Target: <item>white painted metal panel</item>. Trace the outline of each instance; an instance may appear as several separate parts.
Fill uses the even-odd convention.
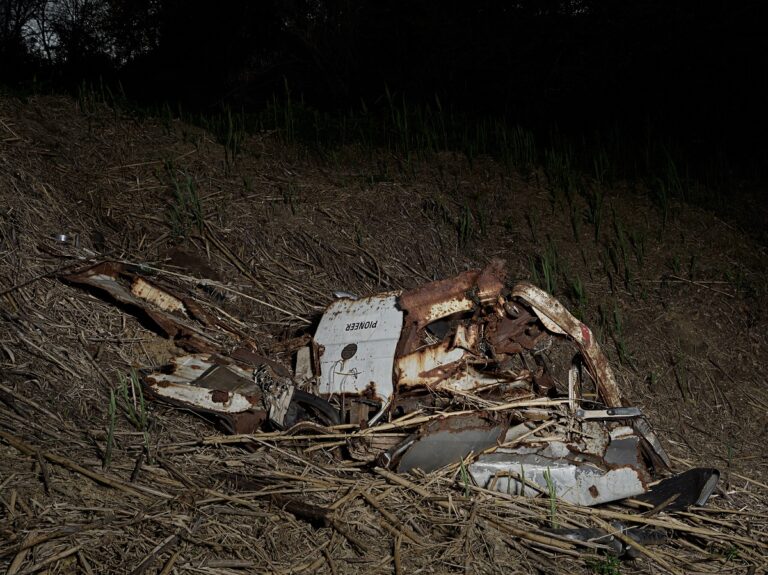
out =
[[[397,293],[388,293],[356,300],[342,299],[331,304],[323,315],[315,335],[315,341],[321,346],[319,394],[325,396],[344,393],[360,394],[370,388],[381,400],[386,400],[393,394],[393,368],[396,347],[403,327],[403,312],[397,308]]]

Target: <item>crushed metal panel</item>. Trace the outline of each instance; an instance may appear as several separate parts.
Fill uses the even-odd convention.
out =
[[[459,462],[471,454],[478,454],[496,445],[506,432],[507,424],[503,421],[496,421],[479,412],[457,416],[448,417],[431,422],[423,429],[418,438],[412,438],[403,443],[407,446],[397,465],[397,472],[407,472],[417,468],[428,473],[450,464]],[[395,448],[396,453],[400,448]]]
[[[538,321],[537,317],[521,306],[511,306],[507,303],[504,315],[495,315],[489,318],[485,331],[485,337],[488,344],[498,353],[520,353],[525,349],[530,350],[534,349],[538,341],[546,333],[541,331],[532,329]]]
[[[610,435],[611,439],[603,458],[606,464],[610,468],[614,468],[624,466],[629,466],[641,470],[644,466],[641,450],[641,438],[635,434],[633,428],[622,426],[611,430]]]
[[[633,420],[632,425],[635,431],[646,441],[649,448],[649,455],[655,464],[662,468],[671,469],[671,461],[656,434],[648,422],[644,417]]]
[[[217,389],[229,392],[235,392],[246,395],[251,395],[261,392],[251,374],[234,366],[214,365],[203,373],[199,378],[191,382],[190,385],[212,389]]]
[[[494,453],[481,455],[469,468],[470,475],[479,486],[507,493],[536,495],[535,490],[531,485],[535,485],[541,493],[549,494],[547,475],[551,478],[552,486],[556,497],[577,505],[590,506],[622,499],[644,493],[646,486],[638,471],[630,467],[621,467],[607,471],[587,463],[575,463],[560,459],[550,459],[534,453],[521,453],[509,451],[498,451]],[[517,478],[524,478],[525,484]]]
[[[471,365],[464,365],[462,369],[457,371],[452,375],[445,378],[432,387],[433,390],[451,393],[481,393],[486,390],[496,388],[501,384],[507,382],[507,379],[499,378],[479,371]]]
[[[665,510],[670,511],[681,510],[693,505],[701,506],[705,505],[717,486],[720,474],[718,470],[713,468],[693,468],[677,475],[663,480],[656,484],[646,493],[635,497],[635,499],[655,506],[661,505],[666,503]]]
[[[420,330],[432,322],[457,313],[469,311],[480,305],[485,305],[497,301],[503,289],[506,275],[505,264],[502,260],[495,259],[482,270],[470,270],[451,278],[432,282],[401,294],[399,301],[401,309],[407,314],[405,328],[399,351],[404,354],[414,351],[418,347]]]
[[[486,388],[494,387],[501,383],[507,382],[509,378],[500,378],[494,375],[481,372],[474,368],[469,362],[474,356],[462,348],[451,348],[449,341],[445,341],[429,346],[397,359],[395,372],[398,388],[408,388],[425,387],[434,391],[457,392],[463,393],[470,392],[478,392]]]
[[[469,352],[475,352],[478,344],[479,338],[480,326],[475,323],[469,325],[459,324],[456,329],[456,332],[453,339],[453,347],[457,348],[461,348]]]
[[[83,271],[64,276],[63,279],[71,283],[89,286],[105,292],[112,298],[119,303],[139,309],[168,337],[174,339],[181,345],[189,350],[199,352],[210,352],[217,351],[221,346],[197,324],[178,313],[169,312],[151,301],[135,295],[124,281],[131,281],[135,278],[132,274],[128,274],[124,265],[114,262],[102,262]],[[150,293],[149,288],[144,287],[142,293]],[[166,291],[157,288],[157,293]],[[152,284],[143,280],[148,286]]]
[[[338,300],[329,305],[318,326],[315,337],[320,350],[320,373],[318,393],[323,396],[331,396],[339,394],[368,395],[372,399],[385,401],[393,395],[393,368],[396,349],[403,326],[403,313],[397,306],[397,293],[389,293],[354,300],[348,299]]]
[[[251,433],[260,428],[267,418],[267,414],[264,408],[261,391],[254,384],[252,372],[233,364],[223,365],[216,362],[222,358],[208,354],[195,354],[175,358],[164,370],[144,375],[142,379],[148,391],[149,396],[175,406],[189,409],[197,413],[208,414],[216,417],[230,433]]]
[[[149,376],[160,381],[167,381],[175,383],[188,383],[197,379],[203,375],[206,371],[215,365],[211,354],[191,354],[172,358],[169,365],[160,373],[152,374]]]
[[[302,382],[311,380],[314,376],[312,365],[312,350],[310,346],[306,346],[301,348],[297,351],[295,364],[294,375],[297,381]]]
[[[143,378],[153,395],[173,403],[215,412],[230,414],[249,410],[261,401],[255,396],[259,393],[252,385],[252,378],[248,372],[235,366],[223,366],[215,364],[211,355],[197,354],[173,359],[168,373],[158,372],[148,374]]]
[[[145,378],[151,389],[152,394],[159,398],[194,409],[200,409],[218,413],[229,414],[244,412],[253,408],[256,401],[239,393],[196,386],[185,383],[177,383],[161,376]]]
[[[574,317],[561,303],[548,293],[529,283],[523,282],[515,286],[512,292],[512,296],[521,299],[529,305],[545,326],[550,331],[567,335],[577,343],[588,365],[592,368],[602,400],[609,407],[620,407],[623,403],[623,398],[607,359],[602,352],[590,329]]]
[[[396,370],[398,384],[406,387],[419,386],[430,387],[447,378],[454,375],[465,365],[462,361],[467,354],[466,350],[459,348],[451,348],[450,341],[444,341],[434,345],[428,346],[396,359]]]

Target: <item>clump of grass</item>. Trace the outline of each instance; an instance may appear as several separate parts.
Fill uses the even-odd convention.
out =
[[[458,243],[460,247],[465,247],[477,233],[475,217],[467,204],[465,204],[462,209],[460,214],[455,224],[458,236]]]
[[[409,112],[404,93],[398,102],[390,92],[388,87],[384,87],[387,100],[389,106],[390,118],[396,136],[395,143],[395,149],[406,158],[409,159],[411,155],[411,141],[409,129]]]
[[[560,274],[560,264],[557,249],[551,239],[550,239],[543,253],[536,258],[531,260],[531,273],[532,281],[551,294],[554,294],[558,286],[558,278]]]
[[[556,489],[552,478],[550,469],[548,467],[544,472],[544,477],[547,487],[549,502],[550,524],[553,529],[557,529],[559,526],[557,518],[557,498]]]
[[[612,334],[620,362],[626,365],[632,365],[631,357],[624,338],[624,323],[621,313],[617,304],[614,304],[614,307],[612,316],[613,320],[612,327]]]
[[[580,242],[581,219],[579,216],[578,209],[575,202],[569,204],[570,207],[569,214],[571,225],[573,235],[576,242]]]
[[[532,241],[537,244],[539,243],[538,238],[538,230],[540,222],[540,218],[538,210],[534,208],[525,214],[525,219],[528,224],[531,235]]]
[[[587,300],[586,289],[579,275],[578,274],[568,278],[568,289],[570,298],[575,306],[574,312],[577,318],[583,321],[585,316],[585,308]]]
[[[568,151],[560,152],[552,148],[545,150],[544,164],[544,168],[548,183],[548,188],[553,211],[558,201],[563,197],[569,204],[572,204],[574,194],[578,188],[579,175],[572,165],[571,157]]]
[[[83,81],[78,87],[77,102],[78,108],[82,114],[89,115],[95,112],[99,99],[97,93],[94,89],[93,85]]]
[[[201,201],[197,187],[191,175],[186,174],[183,180],[179,181],[171,167],[167,165],[166,170],[170,177],[173,188],[173,197],[167,212],[167,219],[172,231],[172,235],[177,238],[186,238],[194,231],[202,232],[204,224],[204,216]]]
[[[688,279],[692,281],[696,275],[697,269],[697,265],[698,261],[695,253],[691,255],[689,259],[688,272]]]
[[[685,357],[682,353],[678,351],[675,354],[672,360],[674,376],[675,376],[675,382],[683,400],[688,400],[688,395],[686,391],[690,389],[689,372],[686,364]]]
[[[610,160],[605,149],[601,147],[593,157],[593,174],[594,180],[598,188],[602,189],[612,181],[612,176],[613,172]]]
[[[594,239],[596,242],[599,240],[601,228],[605,195],[603,186],[598,182],[593,185],[584,185],[579,188],[586,203],[585,216],[586,221],[593,226],[594,232]]]
[[[685,200],[687,187],[684,180],[680,175],[679,171],[675,162],[668,150],[665,148],[663,152],[662,166],[653,180],[651,185],[652,197],[662,214],[662,225],[661,232],[665,230],[670,218],[672,215],[672,204],[675,199]]]
[[[119,82],[112,88],[100,77],[98,83],[83,81],[78,85],[76,101],[79,109],[82,114],[89,115],[94,113],[99,105],[107,106],[113,110],[116,119],[121,109],[126,108],[128,100],[125,94],[122,84]]]
[[[591,559],[586,562],[587,567],[594,573],[597,575],[621,575],[620,568],[620,562],[619,558],[613,555],[607,555],[606,557],[599,559]]]
[[[644,265],[646,250],[647,237],[645,229],[637,229],[629,231],[629,240],[635,255],[635,258],[639,269],[642,270]]]
[[[248,132],[247,117],[244,111],[234,112],[230,106],[224,105],[219,113],[199,116],[197,121],[203,128],[211,132],[217,142],[221,145],[224,152],[225,169],[229,170],[235,163],[241,151]]]
[[[621,221],[617,215],[615,210],[613,210],[613,226],[615,238],[614,249],[615,267],[617,274],[621,270],[623,273],[623,278],[626,289],[631,291],[631,270],[629,261],[630,247],[627,234]]]
[[[297,211],[297,203],[298,189],[295,183],[290,182],[281,189],[284,203],[289,206],[292,215],[296,215]]]
[[[655,201],[662,214],[662,221],[661,232],[665,230],[669,220],[671,199],[670,192],[666,183],[662,178],[656,178],[651,188],[653,193],[653,198]]]
[[[527,176],[531,171],[536,163],[536,150],[535,139],[533,133],[517,125],[508,130],[502,123],[501,130],[501,136],[503,152],[503,157],[507,165],[521,174]]]
[[[128,376],[119,373],[119,379],[118,394],[121,400],[121,407],[127,419],[132,426],[143,435],[145,450],[149,455],[149,417],[148,408],[143,393],[141,384],[136,370],[132,369]]]
[[[666,184],[668,190],[672,196],[684,200],[686,196],[686,188],[685,181],[680,175],[677,165],[668,149],[664,147],[663,172],[663,178]]]
[[[679,276],[681,272],[682,264],[681,259],[679,254],[674,254],[671,259],[668,260],[667,264],[671,270],[675,275]]]
[[[730,562],[734,561],[740,557],[740,551],[738,547],[732,546],[725,550],[723,556],[726,562]]]

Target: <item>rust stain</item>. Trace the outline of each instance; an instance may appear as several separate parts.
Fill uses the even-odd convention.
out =
[[[267,420],[268,417],[266,412],[262,410],[247,411],[233,415],[229,415],[226,419],[228,420],[233,433],[238,434],[247,434],[254,433],[260,430],[262,426]]]
[[[429,370],[420,372],[419,377],[425,380],[440,380],[447,379],[466,371],[466,363],[463,361],[456,361],[454,362],[439,366]]]
[[[374,400],[379,400],[380,398],[377,392],[376,382],[370,381],[363,391],[360,395],[367,398]]]
[[[499,353],[520,353],[524,350],[532,350],[546,333],[537,326],[538,319],[526,310],[522,310],[516,319],[508,316],[493,316],[489,318],[485,332],[486,341]]]
[[[156,326],[159,331],[182,347],[190,351],[200,353],[210,353],[219,350],[221,346],[205,331],[205,326],[188,319],[176,312],[172,312],[134,294],[131,290],[137,279],[141,279],[141,286],[151,286],[148,282],[129,270],[126,265],[115,262],[102,262],[79,272],[63,276],[62,279],[70,283],[86,286],[107,294],[114,300],[119,303],[140,311],[143,316]],[[181,302],[181,299],[163,288],[153,286],[158,291]]]
[[[431,322],[455,313],[472,310],[481,305],[485,305],[495,302],[503,290],[506,273],[504,260],[495,259],[481,270],[471,270],[464,272],[453,278],[435,281],[401,294],[399,298],[400,308],[406,313],[404,330],[398,348],[398,354],[403,355],[417,349],[420,337],[420,331]]]
[[[255,352],[245,347],[241,347],[232,352],[229,357],[236,361],[251,367],[268,366],[278,377],[287,378],[291,376],[290,370],[284,365],[265,356]]]

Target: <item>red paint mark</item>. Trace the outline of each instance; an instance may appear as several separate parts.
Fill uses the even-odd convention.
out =
[[[582,324],[581,325],[581,332],[584,346],[587,347],[591,344],[591,333],[589,329],[586,325]]]

